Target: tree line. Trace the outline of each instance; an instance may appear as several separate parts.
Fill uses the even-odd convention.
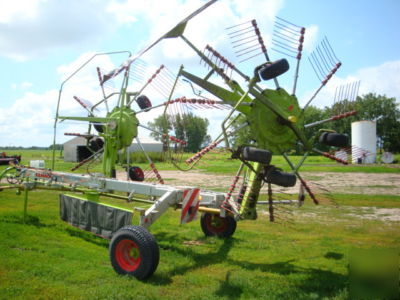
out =
[[[347,134],[351,139],[351,123],[356,121],[365,120],[375,121],[377,125],[377,137],[380,149],[396,153],[400,152],[400,114],[399,103],[396,103],[396,98],[389,98],[385,96],[370,93],[358,98],[354,101],[345,100],[336,102],[330,107],[319,108],[315,106],[309,106],[304,113],[304,124],[309,124],[351,111],[357,111],[356,115],[305,129],[305,134],[308,139],[312,138],[318,130],[323,128],[333,130],[339,133]],[[251,138],[250,132],[248,126],[233,136],[231,142],[236,146],[247,143]],[[246,119],[242,116],[234,126],[238,128]],[[321,145],[320,148],[326,151],[329,147]]]

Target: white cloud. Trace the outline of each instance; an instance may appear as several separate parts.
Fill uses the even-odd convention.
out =
[[[315,48],[319,30],[319,27],[316,25],[311,25],[306,27],[304,43],[304,51],[311,53]]]
[[[345,77],[334,76],[319,94],[311,104],[321,107],[332,105],[334,100],[336,88],[354,81],[361,81],[359,95],[360,96],[370,93],[374,93],[396,98],[398,103],[400,100],[400,60],[396,61],[389,61],[377,66],[363,68]],[[311,96],[314,91],[307,91],[300,102],[304,105]]]
[[[24,82],[18,84],[16,83],[12,84],[11,87],[14,90],[16,90],[20,89],[25,90],[30,88],[34,86],[33,85],[31,82],[24,81]]]
[[[136,25],[150,28],[148,41],[141,41],[146,44],[173,27],[176,23],[206,2],[198,0],[188,1],[177,0],[165,1],[112,1],[108,2],[92,0],[88,1],[38,1],[30,3],[32,11],[28,16],[21,15],[22,20],[14,17],[19,11],[13,6],[1,15],[0,30],[0,54],[19,59],[26,59],[59,47],[79,44],[97,37],[114,26],[110,20],[116,20],[116,25]],[[221,0],[192,20],[187,27],[187,35],[193,43],[201,49],[209,43],[228,58],[231,47],[225,31],[226,27],[256,18],[260,28],[271,28],[274,17],[282,6],[283,0],[258,0],[247,3],[237,0]],[[48,146],[52,141],[52,130],[59,91],[53,89],[42,93],[26,93],[12,104],[10,108],[0,110],[0,141],[10,141],[14,145],[30,146],[35,145]],[[101,99],[102,95],[98,85],[96,65],[108,71],[115,66],[110,57],[104,56],[97,59],[82,70],[64,86],[60,110],[60,115],[85,115],[85,111],[72,99],[74,95],[87,99],[93,103]],[[144,58],[149,62],[149,69],[154,70],[162,61],[175,72],[181,63],[190,68],[199,68],[197,55],[187,46],[172,40],[166,40]],[[85,53],[73,62],[59,67],[57,73],[62,81],[78,68],[93,53]],[[59,126],[57,143],[63,141],[62,133],[66,131],[83,132],[86,127],[70,122],[63,122]],[[212,132],[220,131],[218,121],[222,120],[225,112],[217,111],[213,112],[205,111],[211,118]],[[149,93],[154,105],[166,100],[150,90]],[[141,121],[145,124],[156,116],[155,114],[143,114]],[[116,87],[120,86],[117,79]],[[183,95],[178,93],[175,97]]]
[[[46,2],[48,0],[16,0],[12,1],[4,0],[0,0],[0,24],[5,24],[9,23],[13,20],[17,19],[24,20],[31,20],[37,17],[39,6],[42,3]]]
[[[0,55],[12,58],[21,61],[34,57],[47,54],[50,51],[62,47],[74,46],[78,47],[94,41],[114,29],[115,17],[106,11],[106,1],[88,0],[89,1],[68,0],[49,1],[43,0],[29,0],[9,1],[5,0],[0,2]]]

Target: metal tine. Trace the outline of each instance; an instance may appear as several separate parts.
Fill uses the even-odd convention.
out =
[[[301,29],[302,27],[292,23],[278,16],[276,16],[277,19],[290,25],[297,28]]]
[[[278,29],[289,33],[296,36],[299,36],[300,34],[299,32],[289,27],[279,23],[280,22],[275,21],[274,26],[278,28]]]
[[[320,66],[321,74],[324,75],[327,73],[329,73],[329,66],[324,66],[324,62],[322,56],[323,55],[319,53],[318,48],[314,52],[315,57],[318,64]]]
[[[334,105],[337,101],[338,87],[338,85],[335,89],[334,100]]]
[[[252,21],[247,21],[245,22],[231,26],[230,27],[226,27],[225,30],[229,30],[233,28],[241,26],[249,23],[250,22]]]
[[[228,32],[229,37],[233,39],[234,38],[241,36],[242,36],[248,33],[252,33],[253,32],[253,28],[251,27],[247,27],[249,28],[246,28],[242,30],[235,32],[235,35],[229,34]],[[245,31],[246,30],[248,31]],[[244,31],[246,32],[243,32]]]
[[[241,63],[245,61],[249,60],[262,54],[264,53],[261,52],[259,53],[258,53],[252,56],[248,57],[247,58],[240,61],[238,62]]]
[[[325,53],[327,53],[330,63],[333,65],[335,64],[335,60],[333,56],[332,55],[329,50],[329,46],[327,44],[325,39],[323,39],[321,43],[321,44],[324,49]]]
[[[232,41],[230,42],[233,44],[235,44],[239,42],[243,42],[245,40],[249,39],[253,39],[253,40],[247,41],[241,44],[234,45],[233,48],[236,48],[246,43],[251,42],[255,40],[259,40],[258,39],[256,36],[252,35],[238,40]]]
[[[319,74],[321,78],[324,78],[324,73],[318,61],[318,59],[315,54],[316,53],[311,53],[311,57],[313,61],[315,66],[317,67],[315,68],[319,71],[318,75]],[[321,80],[322,82],[322,79]]]
[[[323,52],[322,51],[318,45],[316,48],[317,52],[319,55],[320,59],[322,62],[322,64],[325,68],[325,72],[329,72],[331,68],[328,63]]]
[[[305,28],[301,26],[296,25],[280,17],[276,16],[276,19],[274,25],[273,37],[272,42],[274,46],[278,47],[278,49],[274,48],[271,49],[285,55],[297,59],[297,62],[294,75],[294,80],[293,85],[292,94],[295,95],[296,91],[299,72],[300,61],[302,57],[303,44],[304,40]]]
[[[326,36],[324,37],[326,38],[324,38],[328,47],[327,47],[331,53],[333,57],[335,60],[336,61],[340,61],[335,54]]]
[[[275,50],[274,51],[287,56],[290,57],[291,57],[295,59],[297,57],[295,56],[294,56],[283,51],[279,49],[273,48],[271,48],[271,50]]]
[[[274,45],[282,48],[290,52],[292,52],[296,54],[297,54],[296,48],[289,46],[279,41],[273,39]]]
[[[273,32],[273,36],[277,37],[278,38],[282,39],[290,43],[293,43],[297,45],[298,41],[299,40],[292,37],[286,35],[278,31],[274,30]]]
[[[255,19],[241,24],[229,27],[228,29],[237,28],[238,26],[242,26],[247,25],[246,27],[240,29],[233,32],[228,33],[229,36],[234,49],[239,49],[235,51],[236,57],[240,57],[258,50],[262,53],[263,49],[263,42],[261,37],[260,37],[258,28]],[[256,54],[239,61],[242,62],[259,55],[260,54]]]
[[[239,54],[239,53],[247,50],[254,47],[260,48],[260,46],[257,42],[256,44],[252,44],[252,45],[246,48],[241,49],[237,51],[235,51],[235,54]],[[250,41],[246,43],[247,45],[255,41],[257,41],[257,39]],[[243,45],[239,45],[236,47],[244,45],[242,44]]]
[[[319,74],[316,69],[313,63],[310,58],[309,56],[308,58],[309,62],[313,69],[316,75],[321,82],[322,80],[322,79],[319,75]]]
[[[240,57],[247,54],[255,51],[260,50],[260,48],[258,47],[254,48],[254,46],[244,49],[247,50],[251,48],[252,48],[252,49],[243,53],[237,55],[237,57]]]

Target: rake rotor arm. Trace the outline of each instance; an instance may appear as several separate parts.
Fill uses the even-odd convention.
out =
[[[308,124],[307,124],[303,127],[308,128],[313,127],[327,122],[334,121],[352,116],[356,115],[358,112],[354,110],[354,111],[347,112],[339,115],[334,116],[330,118],[318,121]]]
[[[99,123],[106,123],[111,121],[115,121],[117,119],[98,117],[75,117],[63,116],[59,116],[58,119],[62,121],[66,120],[79,121],[85,121]]]
[[[285,159],[290,167],[293,171],[296,176],[300,181],[302,186],[307,192],[315,204],[319,204],[319,202],[316,198],[315,195],[307,184],[306,182],[301,176],[298,171],[299,168],[305,160],[308,154],[309,153],[305,153],[302,159],[297,166],[294,166],[287,155],[283,152],[282,154]]]
[[[233,92],[225,89],[214,84],[208,81],[203,79],[183,70],[182,69],[181,73],[184,77],[188,79],[210,93],[219,98],[229,105],[234,106],[239,101],[240,101],[243,95],[241,95],[237,92]],[[238,107],[237,110],[245,114],[249,113],[250,109],[244,105]],[[246,96],[242,103],[250,103],[253,101],[250,97]]]
[[[345,165],[348,165],[348,162],[332,155],[327,152],[324,152],[319,150],[315,148],[312,149],[312,150],[317,153],[326,157],[330,159],[338,162]]]
[[[228,85],[230,85],[230,79],[224,72],[224,71],[215,64],[205,55],[197,48],[186,38],[182,35],[181,37],[189,46],[189,47],[193,49],[200,58],[204,61],[216,72],[223,78]],[[244,79],[247,81],[251,80],[248,76],[243,73],[232,64],[228,62],[229,63],[229,67],[242,77]],[[210,51],[215,55],[218,57],[223,58],[221,55],[209,46],[208,47],[209,51]]]
[[[136,137],[136,140],[139,146],[146,158],[150,164],[150,166],[152,170],[156,176],[160,184],[164,184],[164,180],[163,179],[159,173],[152,160],[146,152],[138,137]]]

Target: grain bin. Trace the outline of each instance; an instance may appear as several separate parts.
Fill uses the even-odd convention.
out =
[[[364,120],[365,121],[361,121],[353,122],[351,127],[352,129],[352,163],[375,163],[376,159],[376,146],[377,142],[376,131],[376,122]]]

